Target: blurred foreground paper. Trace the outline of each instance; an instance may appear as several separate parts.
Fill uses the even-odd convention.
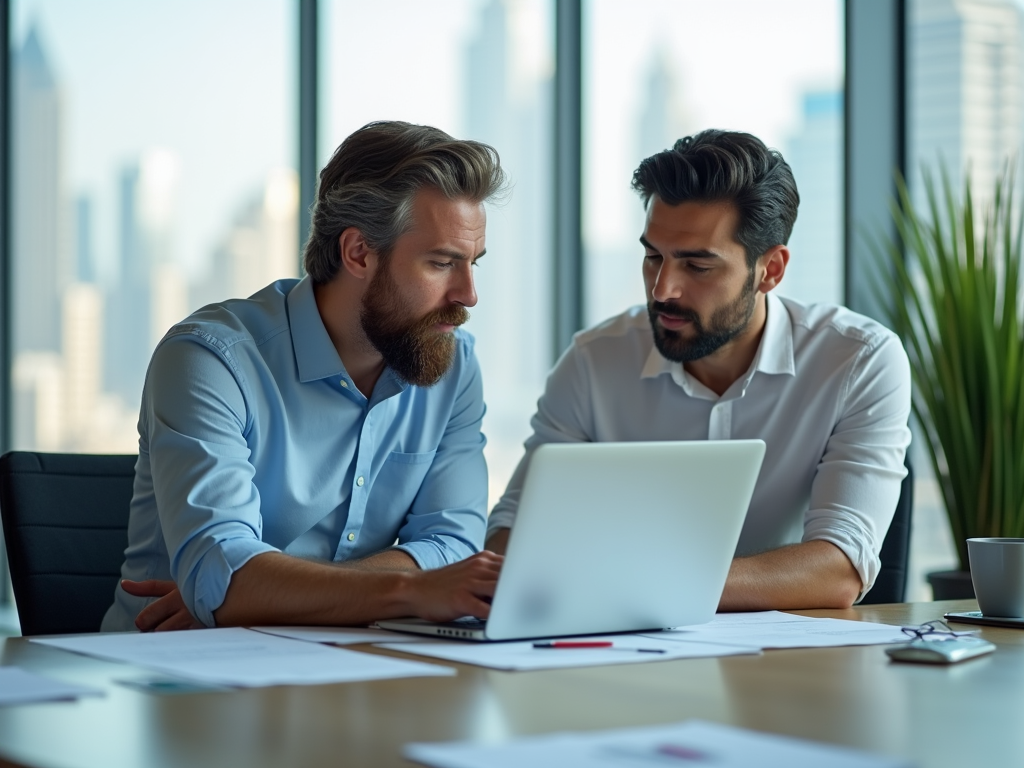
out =
[[[227,686],[254,687],[277,685],[321,684],[408,677],[454,675],[454,670],[439,666],[335,648],[326,645],[278,637],[240,628],[226,628],[154,633],[110,633],[85,636],[40,638],[30,641],[107,660],[127,663],[187,679]]]
[[[66,683],[32,673],[14,666],[0,667],[0,705],[13,705],[48,701],[71,700],[86,696],[103,696],[104,692],[98,689]]]
[[[654,768],[659,765],[713,766],[717,768],[847,768],[912,768],[910,763],[896,759],[828,745],[699,721],[691,721],[684,724],[581,733],[564,733],[520,739],[502,744],[445,743],[441,744],[408,744],[403,751],[407,758],[435,768],[563,768],[568,765],[577,768]]]

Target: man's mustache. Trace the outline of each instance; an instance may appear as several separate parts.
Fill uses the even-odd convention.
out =
[[[460,326],[466,323],[469,319],[470,315],[467,309],[463,306],[459,304],[452,304],[431,312],[422,319],[418,325],[424,328],[432,327],[437,324],[446,325]]]
[[[699,316],[694,310],[666,302],[651,301],[650,306],[650,312],[674,318],[699,322]]]

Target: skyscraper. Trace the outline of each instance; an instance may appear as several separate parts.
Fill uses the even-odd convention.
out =
[[[118,181],[118,244],[115,277],[108,291],[105,338],[109,341],[104,368],[104,389],[119,396],[127,408],[139,405],[145,369],[148,359],[150,336],[150,301],[151,267],[145,252],[145,245],[137,212],[137,201],[139,178],[139,165],[132,163],[122,169]]]
[[[213,252],[208,273],[192,285],[191,304],[193,308],[230,298],[246,298],[276,280],[298,276],[297,227],[298,181],[294,170],[281,168],[270,173],[261,193],[243,205],[223,240]]]
[[[487,458],[491,473],[491,498],[496,501],[520,456],[522,440],[527,436],[530,416],[550,362],[549,344],[551,219],[550,82],[549,74],[525,64],[520,47],[511,43],[514,15],[523,9],[513,0],[489,0],[480,11],[478,31],[465,48],[462,137],[491,143],[499,151],[503,168],[508,172],[512,198],[488,208],[486,255],[475,275],[480,300],[467,327],[479,340],[476,349],[482,368],[487,371],[486,392],[488,412],[483,426],[488,437]]]
[[[805,302],[843,302],[842,140],[843,124],[843,100],[841,91],[825,89],[806,92],[803,97],[802,126],[789,142],[785,156],[793,171],[800,196],[798,218],[789,244],[792,256],[784,278],[778,289],[779,294]]]
[[[641,270],[641,249],[637,240],[643,231],[645,214],[640,199],[630,188],[630,176],[626,172],[620,180],[619,196],[620,204],[627,213],[629,225],[627,239],[614,242],[588,243],[586,272],[588,303],[587,324],[596,323],[631,306],[645,301]],[[672,146],[675,141],[693,131],[694,127],[688,114],[679,81],[667,45],[659,45],[650,55],[642,88],[638,89],[637,119],[633,124],[629,168],[636,168],[642,159]]]
[[[63,296],[62,362],[63,388],[62,450],[88,450],[96,424],[97,407],[101,398],[103,347],[103,295],[96,285],[88,283],[75,283],[66,289]]]
[[[912,157],[911,180],[915,182],[922,162],[934,168],[940,159],[944,160],[955,185],[961,187],[964,173],[969,166],[975,189],[982,200],[991,194],[995,180],[1007,161],[1019,155],[1021,149],[1024,90],[1024,74],[1022,56],[1022,9],[1011,0],[914,0],[911,9],[910,44],[910,100]]]
[[[551,247],[550,152],[545,130],[550,124],[549,83],[517,60],[517,47],[510,44],[511,18],[516,9],[514,1],[490,0],[481,10],[478,32],[466,47],[463,131],[466,138],[483,141],[497,148],[510,183],[512,199],[492,206],[488,213],[487,255],[476,275],[479,292],[485,298],[474,311],[469,329],[486,341],[476,348],[489,374],[490,401],[514,402],[543,378],[549,357],[536,351],[547,345],[548,263],[546,256]]]
[[[28,350],[56,352],[60,346],[60,293],[71,277],[65,245],[62,188],[63,149],[61,140],[63,111],[60,89],[44,49],[38,28],[33,25],[13,60],[13,188],[18,191],[13,197],[12,262],[14,266],[14,354]]]
[[[95,283],[97,275],[93,233],[94,206],[92,196],[85,194],[80,194],[75,201],[75,239],[74,280],[85,283]]]
[[[127,409],[134,410],[139,404],[146,370],[153,348],[169,327],[187,314],[187,278],[174,252],[175,214],[178,177],[178,158],[168,150],[154,149],[144,153],[139,160],[124,167],[119,178],[118,215],[119,245],[115,280],[108,294],[105,338],[109,340],[104,376],[104,389],[118,395]]]
[[[656,49],[650,62],[641,104],[639,121],[637,125],[636,162],[651,155],[673,146],[674,142],[689,132],[689,122],[681,95],[681,88],[674,73],[668,46],[662,45]]]

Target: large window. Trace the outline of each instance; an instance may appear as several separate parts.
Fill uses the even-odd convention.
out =
[[[955,189],[960,189],[969,171],[979,206],[990,200],[995,181],[1007,162],[1016,162],[1019,180],[1024,123],[1024,3],[1012,0],[910,0],[908,7],[908,178],[914,197],[923,202],[920,169],[926,166],[936,175],[941,163],[946,167]],[[957,559],[937,482],[934,478],[923,445],[924,433],[917,433],[911,454],[920,478],[916,485],[914,536],[911,555],[911,579],[909,599],[931,599],[923,578],[928,572],[956,568]]]
[[[466,328],[477,338],[476,350],[483,370],[487,411],[484,426],[492,505],[501,494],[522,453],[522,442],[529,434],[529,421],[550,363],[551,203],[551,83],[553,67],[553,4],[551,0],[432,0],[383,0],[369,4],[358,0],[326,0],[320,3],[321,69],[319,165],[323,164],[337,145],[352,131],[372,120],[395,119],[434,125],[457,137],[484,141],[496,147],[512,183],[509,199],[488,209],[487,254],[479,263],[476,279],[479,301]]]
[[[173,4],[122,0],[12,0],[9,48],[11,67],[11,138],[12,404],[13,448],[53,451],[136,451],[139,398],[149,354],[167,327],[204,303],[251,293],[276,278],[299,274],[297,0],[181,0]],[[839,0],[586,0],[582,3],[584,322],[597,322],[645,300],[640,272],[643,210],[628,185],[639,160],[706,126],[750,131],[781,151],[793,167],[802,199],[782,294],[804,301],[843,301],[843,2]],[[456,136],[493,143],[513,181],[510,199],[488,209],[488,252],[477,273],[479,300],[469,324],[484,372],[492,504],[514,468],[555,349],[552,345],[553,88],[555,0],[319,0],[318,167],[346,135],[372,119],[398,119],[435,125]],[[968,165],[983,187],[1024,139],[1023,0],[907,0],[909,169],[943,155],[957,178]],[[955,562],[947,528],[923,455],[917,455],[918,486],[910,598],[928,598],[921,574]]]
[[[233,296],[246,296],[275,278],[297,275],[297,182],[294,167],[295,13],[290,0],[185,0],[173,3],[140,3],[129,0],[14,0],[11,15],[12,212],[13,332],[13,448],[53,451],[135,452],[141,388],[150,352],[167,328],[203,304]]]
[[[842,3],[837,0],[722,0],[712,3],[701,0],[635,0],[629,3],[600,0],[584,4],[584,169],[586,314],[591,324],[645,300],[640,271],[642,251],[637,241],[643,226],[643,209],[628,184],[641,159],[672,145],[677,139],[707,127],[749,131],[782,152],[793,168],[802,201],[791,243],[792,259],[779,293],[804,301],[843,301],[842,267],[843,47]]]

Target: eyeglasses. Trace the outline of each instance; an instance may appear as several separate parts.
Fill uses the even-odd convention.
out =
[[[939,640],[972,635],[977,634],[977,630],[955,631],[943,620],[935,620],[916,626],[905,626],[901,627],[901,631],[914,640],[922,640],[926,639]]]

